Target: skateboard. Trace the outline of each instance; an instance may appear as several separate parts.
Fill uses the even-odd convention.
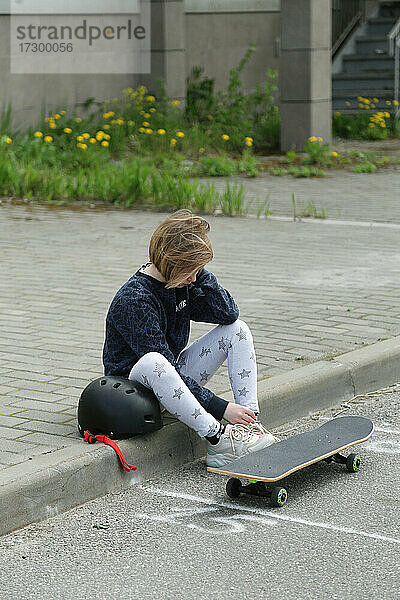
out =
[[[346,457],[339,453],[344,449],[367,440],[373,434],[374,426],[371,420],[363,417],[353,416],[346,416],[330,420],[314,430],[292,436],[256,452],[247,454],[220,467],[207,467],[208,471],[232,476],[226,484],[226,492],[230,498],[238,498],[242,493],[270,498],[271,505],[277,507],[283,506],[287,500],[288,494],[284,487],[276,486],[269,490],[266,485],[280,480],[297,471],[317,462],[323,461],[344,464],[349,472],[357,472],[360,467],[361,460],[359,455],[353,453]],[[250,482],[245,486],[238,478],[246,479]]]

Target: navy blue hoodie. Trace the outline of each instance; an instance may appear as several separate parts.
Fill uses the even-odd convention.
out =
[[[195,282],[186,287],[166,289],[166,284],[139,270],[118,290],[110,304],[106,317],[105,338],[103,353],[104,374],[127,377],[134,364],[144,355],[149,352],[159,352],[169,360],[193,394],[204,408],[217,419],[221,420],[228,404],[225,400],[217,396],[210,390],[201,386],[193,379],[180,373],[180,365],[176,363],[179,353],[187,346],[190,333],[190,320],[223,325],[233,323],[239,316],[239,309],[229,292],[219,285],[215,275],[203,268],[199,271]]]

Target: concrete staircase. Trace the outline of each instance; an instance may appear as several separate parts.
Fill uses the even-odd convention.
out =
[[[360,28],[362,33],[355,36],[351,44],[351,52],[342,56],[342,67],[341,72],[332,74],[332,105],[333,111],[339,111],[343,113],[353,113],[358,111],[359,102],[356,97],[378,98],[378,102],[374,102],[376,110],[388,110],[389,108],[386,102],[393,100],[394,86],[394,58],[388,54],[389,45],[387,35],[400,17],[400,1],[381,1],[377,16],[368,18],[367,23]],[[350,101],[350,107],[345,103]]]

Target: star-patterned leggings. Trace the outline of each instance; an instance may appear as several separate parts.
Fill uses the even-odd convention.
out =
[[[195,341],[180,353],[177,362],[181,374],[189,376],[202,386],[208,382],[222,364],[228,358],[228,373],[234,397],[236,403],[259,412],[257,393],[257,367],[252,335],[250,329],[244,321],[237,319],[234,323],[227,325],[219,325]],[[220,422],[204,409],[190,390],[172,364],[159,352],[149,352],[140,358],[130,371],[129,379],[138,381],[154,391],[162,406],[184,423],[196,431],[200,437],[213,436],[219,431]]]

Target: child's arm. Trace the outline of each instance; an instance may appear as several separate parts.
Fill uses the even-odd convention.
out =
[[[225,400],[217,396],[210,390],[200,385],[193,379],[180,373],[180,366],[176,365],[175,358],[167,343],[166,337],[161,327],[160,318],[157,308],[149,299],[141,298],[139,303],[125,302],[123,308],[124,318],[116,322],[113,318],[113,324],[138,358],[150,352],[157,352],[163,355],[175,368],[187,386],[202,406],[217,419],[221,420],[228,404]]]
[[[239,308],[230,293],[219,284],[214,274],[208,271],[203,268],[198,274],[195,282],[188,286],[190,319],[194,321],[219,324],[224,325],[233,323],[239,316]]]

